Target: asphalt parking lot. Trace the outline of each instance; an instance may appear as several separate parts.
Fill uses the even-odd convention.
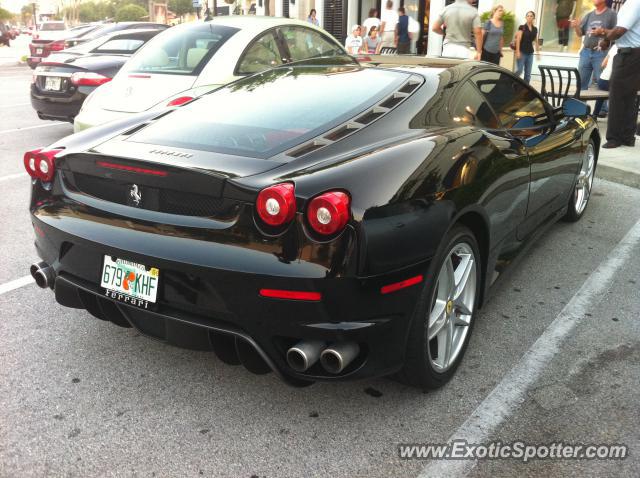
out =
[[[59,307],[50,291],[40,290],[26,278],[29,265],[37,260],[27,208],[30,181],[22,165],[22,152],[51,143],[73,132],[70,124],[40,121],[28,102],[31,71],[25,66],[0,68],[0,218],[2,225],[0,256],[0,477],[59,476],[381,477],[398,476],[640,476],[640,411],[638,393],[640,378],[640,272],[640,190],[597,179],[588,212],[578,224],[556,223],[527,253],[495,288],[491,301],[480,311],[467,354],[455,378],[441,390],[427,394],[387,379],[290,388],[272,374],[260,376],[220,363],[212,353],[185,351],[155,342],[134,331],[95,320],[87,312]],[[626,444],[630,453],[625,460],[470,460],[406,460],[398,457],[398,444],[437,444],[452,439],[483,442]]]

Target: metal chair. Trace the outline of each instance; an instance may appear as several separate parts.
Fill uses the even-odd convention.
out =
[[[564,100],[571,97],[579,99],[580,93],[581,78],[578,69],[573,67],[566,67],[547,65],[538,65],[540,72],[542,81],[541,92],[542,96],[554,107],[560,107]]]
[[[393,47],[385,46],[386,47],[382,47],[380,51],[380,55],[396,55],[397,53],[397,48]]]

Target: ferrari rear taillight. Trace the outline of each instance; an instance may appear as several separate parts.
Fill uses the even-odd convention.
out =
[[[47,45],[46,47],[51,51],[60,51],[65,49],[65,41],[63,40],[57,40],[59,41],[54,41]]]
[[[77,86],[99,86],[112,80],[113,79],[93,72],[76,72],[71,75],[70,79],[71,83]]]
[[[170,101],[167,105],[168,106],[179,106],[189,102],[193,100],[195,98],[188,96],[181,96]]]
[[[55,171],[55,156],[62,150],[58,149],[55,149],[43,151],[41,148],[24,153],[24,162],[25,168],[30,176],[37,179],[40,179],[45,182],[49,182],[53,179]]]
[[[281,183],[263,189],[259,194],[256,203],[257,212],[261,220],[269,226],[277,227],[288,223],[294,218],[296,210],[296,202],[294,185],[291,183]]]
[[[350,215],[350,198],[345,192],[339,191],[329,191],[318,196],[311,200],[307,209],[307,217],[310,225],[315,232],[322,235],[332,235],[342,231],[349,219]]]

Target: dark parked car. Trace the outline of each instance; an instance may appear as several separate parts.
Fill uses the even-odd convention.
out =
[[[30,55],[27,59],[28,65],[33,69],[52,53],[62,51],[66,49],[98,38],[111,32],[134,29],[152,29],[161,31],[168,28],[168,25],[146,22],[122,22],[105,24],[96,28],[85,26],[81,27],[78,34],[74,34],[74,30],[64,30],[63,22],[46,22],[34,37],[30,45]],[[60,30],[58,34],[53,36],[51,32],[55,32],[56,28]]]
[[[288,65],[243,79],[165,112],[147,112],[88,130],[25,155],[25,167],[33,178],[30,208],[40,262],[31,268],[38,285],[52,288],[60,305],[86,309],[94,315],[178,346],[214,350],[225,363],[242,364],[257,374],[273,370],[293,384],[394,374],[407,383],[426,388],[442,386],[454,373],[466,349],[476,313],[495,278],[542,228],[558,219],[579,220],[588,204],[600,143],[599,132],[584,103],[572,99],[556,110],[512,73],[485,63],[437,59],[424,68],[388,69],[339,66]]]
[[[11,30],[9,26],[1,22],[0,23],[0,45],[5,44],[3,45],[10,46],[10,40],[14,38],[12,35]]]
[[[147,22],[117,22],[115,23],[109,23],[101,25],[96,25],[89,30],[80,32],[78,35],[71,36],[65,40],[65,48],[70,48],[96,39],[104,35],[119,31],[130,29],[149,29],[164,30],[170,27],[164,24]]]
[[[82,45],[51,55],[35,70],[31,87],[31,102],[40,119],[73,121],[74,117],[78,114],[86,97],[98,87],[112,79],[126,61],[143,45],[161,31],[157,30],[130,30],[114,32]]]

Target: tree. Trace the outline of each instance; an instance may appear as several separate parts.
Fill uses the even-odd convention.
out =
[[[181,18],[186,14],[194,12],[193,4],[192,0],[169,0],[168,4],[168,8],[174,13]]]
[[[143,19],[148,16],[148,12],[143,8],[137,5],[132,4],[128,4],[120,8],[116,11],[115,19],[117,22],[128,21],[139,21]]]
[[[102,21],[106,19],[113,18],[115,14],[115,7],[110,3],[103,1],[93,2],[95,1],[90,1],[81,3],[78,10],[78,17],[81,22],[89,22]]]
[[[0,7],[0,21],[11,20],[14,16],[14,14]]]
[[[24,5],[21,9],[21,18],[22,22],[24,25],[28,25],[33,15],[33,8],[31,4],[27,4],[29,5]]]

